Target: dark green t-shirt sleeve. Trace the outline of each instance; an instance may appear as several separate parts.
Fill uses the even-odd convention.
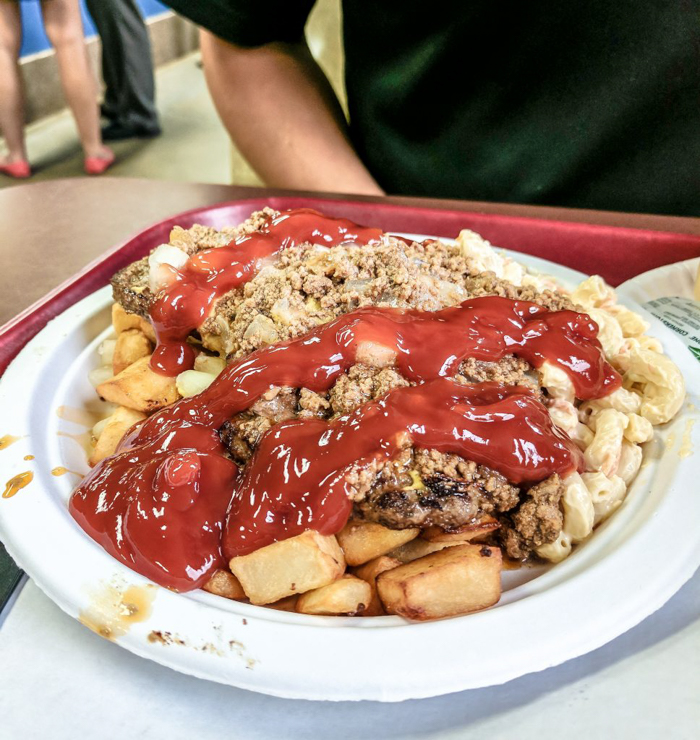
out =
[[[166,4],[185,17],[224,40],[245,47],[255,47],[274,42],[297,42],[303,37],[304,27],[315,0],[236,0],[165,0]]]

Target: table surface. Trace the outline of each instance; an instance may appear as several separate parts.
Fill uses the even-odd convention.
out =
[[[1,737],[74,737],[100,726],[103,738],[145,733],[151,738],[220,737],[235,728],[236,738],[280,738],[280,722],[285,722],[285,737],[437,737],[540,738],[544,731],[557,728],[571,739],[618,735],[646,740],[664,735],[672,740],[696,739],[700,716],[700,573],[696,575],[668,604],[637,627],[599,650],[560,666],[497,687],[397,705],[295,702],[256,695],[180,675],[130,654],[102,640],[59,611],[33,584],[28,583],[0,622],[0,664],[6,677],[0,697]],[[106,250],[147,225],[178,212],[223,201],[287,192],[223,186],[102,178],[98,180],[77,179],[22,185],[0,190],[0,326]],[[393,198],[389,202],[416,205],[700,234],[700,219],[653,216],[497,204]]]

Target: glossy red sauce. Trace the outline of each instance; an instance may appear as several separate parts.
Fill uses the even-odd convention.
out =
[[[522,357],[536,367],[548,361],[564,370],[571,379],[579,399],[592,399],[606,395],[621,385],[620,376],[606,361],[597,337],[597,326],[588,315],[570,311],[550,312],[536,304],[493,296],[469,299],[458,306],[434,312],[368,307],[343,315],[297,339],[265,347],[232,364],[202,394],[186,399],[151,416],[138,430],[127,437],[123,444],[139,445],[166,429],[179,426],[184,418],[216,429],[234,415],[248,408],[272,387],[304,387],[317,392],[327,391],[340,376],[358,361],[358,352],[371,345],[380,346],[395,356],[395,365],[405,377],[416,382],[455,375],[463,359],[470,357],[485,361],[496,361],[511,353]]]
[[[81,483],[70,499],[69,508],[72,515],[84,530],[108,552],[134,570],[162,585],[180,591],[190,590],[206,583],[214,569],[223,565],[220,546],[223,524],[236,478],[237,466],[225,456],[217,431],[183,423],[179,428],[157,437],[147,444],[124,451],[97,465]]]
[[[550,424],[546,408],[524,390],[490,386],[462,387],[449,380],[466,356],[491,362],[514,353],[538,367],[546,360],[566,370],[581,400],[603,396],[620,386],[620,377],[605,360],[597,336],[597,326],[588,316],[569,311],[550,312],[532,303],[484,296],[435,313],[371,307],[341,316],[295,340],[266,347],[229,366],[206,391],[154,414],[124,438],[117,455],[99,463],[74,494],[70,509],[89,534],[127,564],[161,584],[181,590],[197,587],[221,560],[220,537],[225,510],[235,491],[225,535],[226,556],[251,550],[311,528],[333,533],[343,526],[351,508],[345,490],[344,474],[350,462],[391,456],[410,438],[418,445],[451,451],[489,465],[513,482],[542,480],[552,473],[577,469],[581,457],[577,448]],[[334,424],[312,419],[280,424],[269,431],[242,479],[234,485],[235,465],[224,458],[216,432],[226,420],[252,406],[271,386],[305,387],[318,392],[327,391],[344,371],[379,348],[388,364],[394,364],[405,377],[423,385],[398,391]],[[164,497],[161,468],[175,454],[177,467],[196,467],[191,456],[183,464],[182,455],[189,450],[199,461],[200,469],[185,476],[173,501],[195,501],[186,512]]]
[[[192,367],[194,359],[193,351],[185,341],[186,337],[204,322],[217,298],[251,280],[260,270],[265,260],[273,257],[281,250],[308,242],[330,247],[349,242],[370,244],[378,242],[383,232],[377,228],[362,227],[346,219],[326,217],[310,209],[298,209],[284,212],[267,223],[260,231],[240,237],[224,247],[205,249],[193,255],[181,269],[171,268],[172,281],[153,304],[150,314],[157,336],[157,347],[151,358],[151,367],[162,374],[173,376]]]
[[[312,529],[324,534],[334,534],[344,526],[352,510],[352,489],[346,480],[349,468],[368,468],[373,462],[389,460],[410,445],[455,454],[507,473],[509,480],[517,484],[539,481],[554,473],[567,474],[580,468],[583,455],[571,440],[555,428],[546,409],[527,388],[489,383],[467,386],[442,377],[419,386],[398,389],[336,421],[298,420],[280,423],[264,435],[237,488],[227,520],[223,543],[224,555],[229,559]]]

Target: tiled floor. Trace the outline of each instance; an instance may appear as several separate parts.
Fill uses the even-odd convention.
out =
[[[114,143],[113,148],[117,155],[117,163],[109,172],[110,176],[137,177],[177,181],[192,181],[249,185],[260,184],[260,180],[233,148],[218,118],[207,89],[202,69],[197,65],[198,55],[192,55],[157,70],[157,101],[164,133],[161,137],[151,140],[132,140]],[[29,156],[34,170],[33,181],[83,175],[83,160],[72,117],[67,111],[29,126],[27,133]],[[12,186],[16,181],[0,175],[0,187]]]

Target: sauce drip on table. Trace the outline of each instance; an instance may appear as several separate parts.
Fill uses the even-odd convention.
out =
[[[294,340],[266,347],[227,367],[205,391],[154,414],[127,434],[116,455],[99,463],[74,492],[70,511],[89,535],[126,564],[160,584],[183,591],[202,585],[222,562],[221,539],[229,503],[232,509],[226,524],[226,555],[240,554],[311,528],[328,533],[341,529],[350,511],[344,479],[349,463],[393,456],[411,439],[416,445],[453,451],[489,465],[513,482],[533,482],[578,468],[581,454],[571,441],[550,424],[546,408],[525,389],[484,385],[463,387],[450,380],[466,356],[490,362],[514,353],[539,368],[545,360],[562,368],[572,380],[580,399],[600,398],[620,386],[620,377],[604,359],[595,324],[587,315],[570,311],[550,312],[534,303],[484,296],[435,313],[371,307],[346,314]],[[380,355],[419,387],[398,390],[333,424],[318,420],[303,420],[274,426],[262,440],[260,449],[239,480],[235,464],[226,458],[217,431],[227,419],[251,407],[271,386],[303,387],[322,393],[367,353]]]
[[[157,346],[152,356],[151,366],[155,371],[171,376],[192,368],[195,354],[185,340],[192,330],[198,329],[208,316],[213,303],[217,298],[251,280],[260,270],[265,260],[273,257],[282,250],[308,242],[330,247],[345,243],[373,244],[379,241],[383,232],[377,228],[362,227],[346,219],[328,217],[310,209],[297,209],[283,212],[263,226],[261,230],[239,237],[224,247],[205,249],[191,256],[187,263],[180,269],[172,267],[172,284],[157,298],[149,313],[157,335]]]

